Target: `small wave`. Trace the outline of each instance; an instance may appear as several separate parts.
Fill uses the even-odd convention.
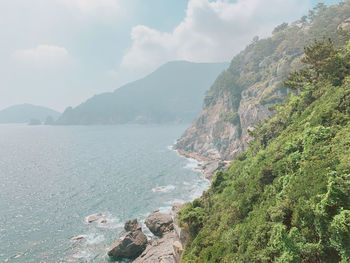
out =
[[[87,244],[92,245],[98,244],[104,241],[105,239],[104,235],[90,234],[89,234],[86,239],[87,240]]]
[[[167,204],[171,206],[171,208],[174,203],[179,203],[183,204],[187,202],[186,201],[182,199],[173,199],[173,200],[165,202],[165,204]]]
[[[92,256],[91,252],[87,251],[80,251],[78,252],[72,256],[75,259],[84,260],[88,261],[86,260],[89,260]]]
[[[152,192],[158,192],[167,193],[173,191],[176,187],[173,185],[169,185],[165,186],[162,186],[156,187],[152,189]]]
[[[184,167],[185,169],[189,169],[194,171],[198,171],[199,163],[198,161],[192,158],[187,158],[186,161],[187,159],[187,163]]]
[[[171,146],[167,146],[167,149],[171,151],[175,150],[173,149],[173,145],[169,145]]]
[[[195,199],[200,197],[204,191],[208,190],[210,186],[210,182],[208,179],[202,178],[201,179],[197,181],[193,184],[193,188],[189,189],[191,190],[190,200],[188,201],[191,201]]]
[[[103,219],[105,220],[99,220],[101,221],[97,222],[97,227],[99,228],[110,229],[114,229],[123,228],[124,225],[120,221],[118,218],[115,218],[111,216],[107,216]]]

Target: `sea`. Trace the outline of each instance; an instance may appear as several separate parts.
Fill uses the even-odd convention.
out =
[[[198,197],[209,186],[209,182],[201,177],[201,173],[196,168],[198,163],[194,160],[181,157],[171,147],[189,125],[127,125],[105,126],[30,126],[22,124],[2,125],[0,127],[0,262],[50,263],[63,262],[112,262],[107,255],[108,247],[122,235],[124,222],[129,219],[137,218],[143,225],[144,232],[151,238],[151,234],[144,225],[144,220],[150,212],[158,208],[162,212],[168,212],[174,202],[186,202]],[[100,214],[103,218],[88,224],[88,215]]]

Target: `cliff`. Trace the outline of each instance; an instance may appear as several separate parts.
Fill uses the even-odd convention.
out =
[[[203,105],[203,110],[192,125],[178,141],[174,148],[184,155],[206,161],[220,160],[228,161],[233,160],[236,155],[246,150],[251,139],[250,133],[259,123],[263,123],[274,115],[273,106],[284,101],[290,91],[282,84],[289,73],[299,69],[301,65],[300,60],[304,51],[304,47],[316,40],[327,36],[338,40],[336,32],[349,26],[350,2],[342,3],[328,7],[322,4],[317,5],[310,13],[308,17],[303,18],[289,25],[285,23],[278,26],[274,29],[270,38],[259,40],[256,37],[250,45],[233,59],[228,69],[221,73],[207,93]]]
[[[285,83],[292,91],[285,102],[275,107],[276,114],[263,125],[258,125],[250,135],[254,138],[249,144],[248,150],[236,156],[227,171],[217,171],[209,190],[203,193],[202,197],[184,205],[179,214],[180,225],[190,233],[181,262],[336,262],[350,262],[350,92],[350,33],[345,43],[341,39],[337,49],[332,41],[325,39],[306,47],[302,62],[306,63],[303,69],[291,74]]]

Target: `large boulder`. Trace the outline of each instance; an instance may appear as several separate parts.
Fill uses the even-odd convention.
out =
[[[160,237],[166,232],[173,230],[173,221],[172,217],[168,214],[165,214],[157,212],[151,214],[146,218],[145,223],[146,225],[153,234]]]
[[[127,258],[132,259],[137,257],[146,249],[148,242],[146,235],[142,232],[142,228],[138,223],[136,219],[132,220],[129,220],[125,223],[124,228],[127,232],[114,243],[110,248],[108,252],[108,256],[116,258]]]
[[[153,243],[153,244],[148,246],[144,252],[137,258],[132,262],[135,263],[176,263],[173,250],[173,244],[176,238],[174,232],[169,232],[162,235],[164,236]]]
[[[140,230],[135,230],[137,231],[130,231],[125,234],[114,243],[110,248],[108,252],[108,256],[116,258],[127,258],[132,259],[138,257],[146,248],[148,243],[146,235]]]

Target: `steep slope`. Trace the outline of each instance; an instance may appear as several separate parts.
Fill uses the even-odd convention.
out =
[[[53,119],[57,119],[60,114],[60,113],[54,110],[45,107],[28,104],[22,104],[20,105],[16,105],[12,106],[0,111],[0,123],[26,123],[30,122],[31,119],[35,119],[39,120],[43,123],[47,118],[48,117],[52,117]]]
[[[205,160],[231,160],[238,154],[246,149],[250,138],[248,130],[253,130],[258,123],[266,120],[273,116],[274,112],[270,110],[271,106],[281,102],[285,99],[289,91],[283,84],[283,80],[291,72],[301,67],[300,59],[303,53],[303,48],[315,39],[321,39],[325,36],[337,39],[336,34],[338,27],[347,30],[350,26],[350,1],[328,7],[322,4],[317,5],[310,13],[308,17],[304,17],[290,25],[283,24],[275,28],[270,38],[259,40],[255,39],[245,50],[233,58],[229,68],[220,75],[206,95],[203,106],[203,111],[174,147],[183,154]]]
[[[69,108],[66,110],[57,122],[57,124],[103,124],[134,123],[153,123],[184,122],[188,123],[192,122],[201,110],[201,106],[205,93],[221,71],[228,67],[228,63],[193,63],[182,61],[176,61],[167,63],[148,76],[144,78],[126,85],[116,90],[112,93],[106,93],[97,95],[73,109]]]
[[[218,171],[209,190],[199,199],[186,205],[180,212],[180,220],[182,227],[187,228],[190,235],[183,257],[182,262],[338,262],[350,262],[350,42],[341,49],[335,49],[333,43],[323,40],[305,49],[305,55],[302,61],[306,64],[306,68],[290,75],[286,84],[293,91],[285,103],[276,107],[276,115],[266,123],[257,127],[251,134],[255,140],[250,143],[249,150],[237,156],[227,171]]]

